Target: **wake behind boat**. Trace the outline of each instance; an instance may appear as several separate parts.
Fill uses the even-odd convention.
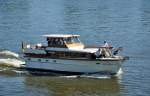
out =
[[[25,62],[26,61],[24,61],[21,59],[20,59],[18,54],[10,51],[8,50],[0,50],[0,66],[7,66],[20,68],[20,67],[24,66]]]
[[[121,56],[117,56],[116,54],[118,53],[119,49],[113,51],[113,47],[108,44],[105,41],[105,45],[97,47],[88,47],[83,44],[79,39],[79,35],[61,34],[51,34],[49,35],[44,35],[42,36],[46,37],[47,43],[47,45],[44,45],[40,43],[34,45],[22,43],[23,57],[24,58],[26,62],[26,66],[25,68],[31,72],[37,71],[38,72],[52,72],[64,74],[78,74],[76,75],[85,74],[98,73],[115,75],[120,69],[122,67],[122,63],[128,58]]]

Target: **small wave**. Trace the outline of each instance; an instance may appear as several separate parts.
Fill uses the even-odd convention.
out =
[[[94,74],[90,75],[82,75],[79,77],[87,78],[100,79],[110,79],[111,77],[111,75],[105,75],[97,74]]]
[[[18,74],[27,74],[29,72],[22,70],[11,70],[14,72]]]
[[[4,59],[0,59],[0,66],[5,66],[14,67],[18,68],[23,66],[25,63],[25,62],[17,59],[5,58]]]
[[[123,71],[121,67],[115,76],[119,76],[123,74]]]
[[[4,67],[2,68],[0,68],[0,73],[1,75],[5,75],[8,76],[6,75],[11,76],[21,76],[28,75],[28,72],[27,71],[14,68],[6,67],[7,68]]]
[[[134,56],[129,56],[131,60],[132,59],[148,59],[149,60],[150,59],[149,56],[139,55],[136,56],[132,55]]]
[[[0,72],[5,71],[8,69],[4,68],[2,69],[1,67]]]
[[[80,76],[78,75],[72,75],[70,76],[60,76],[58,77],[69,78],[78,78]]]
[[[18,58],[19,56],[20,55],[16,53],[8,50],[0,50],[0,55],[5,56],[10,56]]]
[[[121,80],[122,79],[123,69],[121,67],[115,76],[116,77]]]
[[[3,66],[18,67],[16,68],[20,67],[25,64],[25,61],[21,59],[20,60],[19,54],[18,54],[14,52],[12,52],[8,50],[0,50],[0,65]]]
[[[60,76],[58,77],[69,78],[86,78],[99,79],[107,79],[111,78],[111,75],[105,75],[97,74],[93,74],[87,75],[89,74],[85,74],[81,75],[77,75],[65,76]]]
[[[70,78],[87,78],[100,79],[109,79],[113,77],[116,77],[121,79],[122,77],[123,72],[122,68],[120,68],[116,75],[104,74],[97,73],[89,74],[77,75],[65,76],[61,76],[59,77]]]

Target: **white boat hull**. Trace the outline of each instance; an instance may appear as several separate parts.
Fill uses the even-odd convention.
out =
[[[26,69],[34,71],[40,71],[44,72],[42,71],[48,72],[48,71],[63,73],[78,73],[76,74],[85,73],[83,74],[90,73],[103,73],[116,74],[119,70],[120,69],[122,64],[122,60],[108,60],[110,61],[106,60],[76,60],[60,59],[47,59],[33,58],[27,59],[27,58],[25,59],[26,63]]]

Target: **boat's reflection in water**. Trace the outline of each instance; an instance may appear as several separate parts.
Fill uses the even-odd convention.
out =
[[[125,86],[120,81],[122,80],[115,77],[110,78],[106,76],[103,76],[94,78],[90,76],[80,76],[82,77],[74,76],[39,76],[31,75],[26,72],[8,68],[1,68],[0,73],[1,77],[6,77],[13,78],[10,80],[14,80],[16,84],[20,84],[18,85],[22,87],[19,90],[18,88],[16,89],[24,93],[21,94],[29,94],[29,96],[121,96],[123,92],[121,91],[125,91]],[[6,82],[12,83],[12,81],[8,81]],[[16,79],[16,78],[19,80],[18,82]],[[11,87],[10,88],[11,90]]]
[[[25,77],[25,86],[29,88],[30,88],[31,91],[28,91],[32,94],[37,95],[41,94],[41,95],[45,94],[51,96],[49,95],[56,96],[119,96],[121,95],[120,90],[122,90],[122,86],[124,86],[118,82],[118,78],[109,78],[99,79],[83,78],[76,78],[58,77],[40,76],[32,76],[30,77]],[[37,91],[34,90],[38,89],[37,90]],[[32,91],[33,89],[34,91],[34,92]]]

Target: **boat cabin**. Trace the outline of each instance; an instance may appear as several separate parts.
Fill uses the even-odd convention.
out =
[[[50,35],[43,35],[45,38],[46,36],[48,47],[56,47],[61,48],[76,49],[83,49],[84,47],[84,46],[81,42],[78,37],[81,35],[69,35],[65,34],[67,35],[61,34],[54,34]]]
[[[47,44],[48,45],[44,46],[41,44],[32,45],[28,44],[26,46],[23,44],[22,43],[22,48],[24,53],[27,57],[31,57],[46,58],[73,58],[91,59],[95,59],[101,57],[110,57],[112,56],[111,49],[108,47],[99,47],[91,48],[93,47],[86,48],[88,47],[83,45],[79,39],[79,36],[81,35],[77,35],[61,34],[52,34],[48,35],[43,35],[45,38],[46,36]]]

